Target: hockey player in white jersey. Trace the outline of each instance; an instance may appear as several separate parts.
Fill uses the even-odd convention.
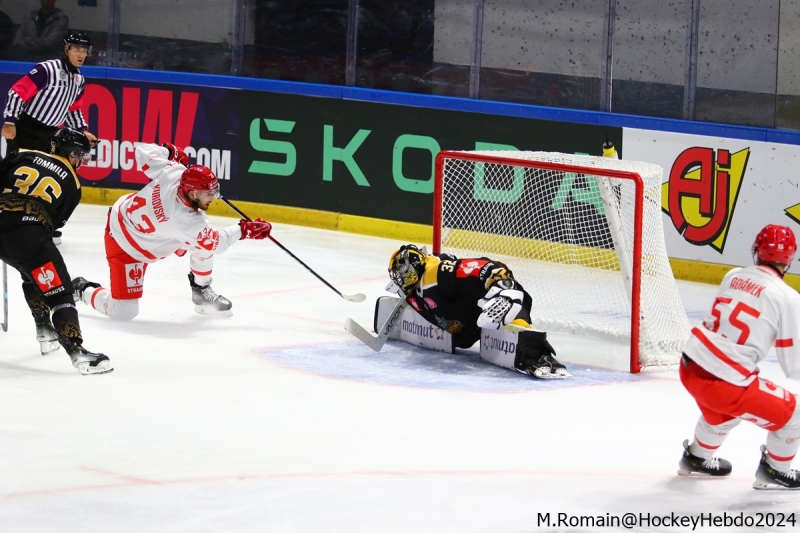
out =
[[[201,165],[187,166],[189,161],[184,151],[166,142],[163,146],[142,143],[135,148],[137,165],[152,181],[140,191],[120,198],[110,210],[105,235],[105,249],[110,271],[110,290],[80,277],[73,280],[76,301],[81,301],[114,320],[132,320],[139,312],[138,302],[143,292],[143,283],[148,264],[164,259],[174,253],[183,257],[188,251],[190,266],[189,279],[193,304],[197,313],[231,316],[232,303],[211,288],[214,255],[222,253],[240,239],[265,239],[271,231],[271,224],[260,219],[246,220],[220,230],[211,227],[205,212],[213,201],[220,196],[218,179],[209,168]]]
[[[744,419],[768,430],[766,445],[761,445],[761,458],[753,487],[757,489],[800,489],[800,474],[790,466],[800,446],[800,407],[794,394],[759,376],[758,363],[764,360],[773,346],[781,368],[787,377],[800,380],[800,295],[782,280],[798,248],[792,230],[786,226],[768,225],[757,235],[752,248],[755,266],[733,269],[724,277],[709,315],[700,325],[694,327],[684,348],[679,371],[683,385],[696,401],[701,411],[692,442],[685,441],[678,474],[686,475],[727,476],[732,472],[731,462],[713,456],[732,430]]]

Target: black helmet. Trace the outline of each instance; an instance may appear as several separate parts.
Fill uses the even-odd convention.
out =
[[[91,54],[91,42],[88,33],[84,31],[75,30],[71,30],[67,32],[64,38],[64,46],[67,47],[74,45],[75,46],[81,46],[86,47]]]
[[[89,141],[84,133],[65,127],[56,132],[51,140],[51,153],[67,158],[76,157],[80,160],[78,164],[75,168],[77,169],[80,165],[87,162],[90,156],[91,148]]]

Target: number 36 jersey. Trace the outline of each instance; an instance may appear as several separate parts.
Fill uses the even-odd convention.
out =
[[[684,353],[707,371],[732,384],[746,386],[756,378],[759,371],[757,364],[766,358],[773,345],[780,365],[786,376],[800,380],[800,295],[783,281],[776,271],[766,265],[732,269],[724,278],[720,286],[709,316],[699,325],[692,329],[691,336],[684,347]]]
[[[0,210],[19,218],[13,222],[22,224],[41,223],[51,232],[63,226],[81,200],[81,185],[77,175],[67,159],[57,155],[31,150],[21,150],[16,154],[5,158],[0,164]]]
[[[121,248],[134,259],[146,263],[152,263],[168,256],[174,252],[189,251],[192,256],[205,257],[224,252],[240,237],[241,231],[238,224],[218,231],[210,226],[208,218],[204,212],[188,204],[179,191],[180,179],[186,167],[168,159],[167,149],[154,144],[141,144],[136,147],[135,152],[138,166],[152,181],[137,193],[122,197],[112,207],[109,217],[110,233]]]

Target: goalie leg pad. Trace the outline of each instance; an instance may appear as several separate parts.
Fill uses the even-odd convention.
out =
[[[531,330],[519,332],[519,337],[515,362],[515,370],[541,379],[561,379],[573,377],[567,371],[565,366],[555,359],[555,351],[547,340],[545,332]]]

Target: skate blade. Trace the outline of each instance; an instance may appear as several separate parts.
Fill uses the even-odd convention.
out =
[[[45,356],[55,352],[60,348],[60,344],[56,341],[45,341],[40,343],[40,351],[42,356]]]
[[[96,366],[92,367],[89,362],[83,362],[79,363],[76,367],[81,374],[84,375],[102,374],[111,372],[114,370],[112,365],[111,365],[110,361],[105,361],[100,363]]]
[[[522,371],[522,372],[539,379],[565,379],[574,377],[570,373],[563,369],[556,370],[556,372],[551,372],[550,368],[538,368],[531,371]]]
[[[676,475],[695,478],[704,479],[720,479],[724,478],[729,477],[730,474],[724,475],[712,475],[712,474],[679,468]]]
[[[773,483],[765,482],[758,480],[753,483],[753,488],[757,490],[800,490],[800,487],[788,487],[781,485]]]
[[[199,305],[195,305],[195,312],[202,315],[214,317],[229,317],[233,314],[231,309],[223,311],[219,311],[210,307],[206,307]]]
[[[546,371],[547,372],[542,372],[537,369],[534,373],[533,376],[540,379],[566,379],[574,377],[569,373],[563,370],[554,372]]]

